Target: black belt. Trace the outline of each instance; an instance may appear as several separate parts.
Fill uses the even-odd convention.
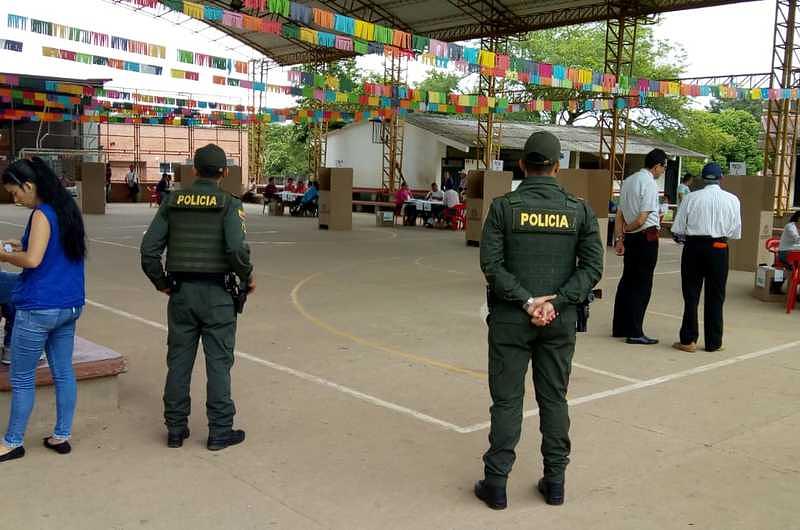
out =
[[[171,274],[176,281],[187,282],[196,282],[201,281],[219,283],[225,283],[226,273],[207,273],[185,272],[176,272]]]
[[[652,226],[637,232],[627,232],[623,235],[627,238],[629,237],[642,236],[646,236],[648,233],[659,232],[659,227]]]

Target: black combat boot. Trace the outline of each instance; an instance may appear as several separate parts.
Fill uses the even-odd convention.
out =
[[[211,451],[218,451],[243,442],[245,438],[245,432],[242,430],[231,430],[225,433],[219,434],[213,436],[209,435],[207,443],[207,449]]]
[[[555,482],[547,481],[543,478],[538,482],[538,486],[537,488],[544,498],[545,502],[549,505],[562,505],[564,502],[564,482]]]
[[[178,448],[182,447],[184,440],[188,438],[190,434],[189,428],[184,428],[182,431],[168,432],[167,443],[168,448]]]
[[[481,500],[489,507],[495,510],[501,510],[506,509],[507,505],[506,487],[493,486],[486,484],[484,480],[476,482],[474,489],[474,492],[477,498]]]

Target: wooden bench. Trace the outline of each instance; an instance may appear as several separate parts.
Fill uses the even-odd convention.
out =
[[[127,371],[127,361],[121,354],[77,336],[73,358],[73,366],[78,384],[78,412],[75,418],[86,417],[94,417],[100,414],[114,412],[118,407],[118,376]],[[37,390],[37,411],[32,418],[32,424],[52,423],[55,413],[55,404],[52,378],[46,361],[41,361],[36,370],[36,387],[49,387]],[[9,365],[0,365],[0,410],[7,411],[11,396],[9,378]]]
[[[362,211],[361,208],[366,207],[373,207],[376,211],[380,208],[384,208],[389,209],[393,211],[395,207],[395,203],[384,201],[355,200],[352,201],[353,207],[357,209],[354,211]]]

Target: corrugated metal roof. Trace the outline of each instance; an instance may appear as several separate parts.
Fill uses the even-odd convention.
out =
[[[521,150],[529,136],[534,132],[542,130],[550,132],[559,138],[564,150],[588,153],[598,153],[600,134],[598,128],[573,126],[542,125],[528,122],[502,122],[501,144],[503,149]],[[465,120],[429,114],[412,113],[407,116],[407,123],[458,143],[475,146],[478,128],[476,120]],[[632,154],[643,155],[656,148],[664,149],[671,156],[706,158],[704,154],[689,150],[669,143],[646,137],[631,135],[628,140],[627,153]]]

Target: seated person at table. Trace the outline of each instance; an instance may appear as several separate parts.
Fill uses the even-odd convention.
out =
[[[440,201],[440,202],[444,201],[444,192],[440,190],[436,183],[432,183],[431,187],[431,191],[429,191],[424,200],[431,201]]]
[[[450,188],[445,191],[444,198],[444,208],[440,215],[439,219],[443,220],[446,213],[449,214],[453,214],[455,213],[454,209],[457,205],[461,204],[460,197],[457,191],[452,188]]]
[[[305,182],[302,180],[298,180],[298,182],[296,188],[296,193],[305,193],[308,189],[306,186]]]
[[[789,223],[785,226],[781,236],[779,247],[778,258],[788,269],[792,268],[788,260],[788,256],[790,252],[800,252],[800,211],[795,211],[791,217]]]
[[[264,201],[268,202],[277,198],[278,189],[275,183],[275,177],[269,177],[267,185],[264,192]]]
[[[296,193],[297,188],[294,182],[294,179],[290,177],[287,180],[283,191],[288,192]]]
[[[396,194],[395,201],[395,216],[399,216],[401,214],[403,206],[407,201],[413,198],[413,197],[407,185],[404,181]]]
[[[158,204],[161,205],[166,198],[170,191],[171,180],[169,173],[163,173],[161,179],[156,185],[157,199]]]
[[[308,189],[304,193],[302,197],[298,197],[292,205],[290,213],[294,215],[302,213],[311,209],[318,199],[319,195],[317,188],[318,184],[315,180]]]
[[[242,196],[242,202],[252,203],[257,202],[257,184],[255,179],[251,179],[247,190]]]

